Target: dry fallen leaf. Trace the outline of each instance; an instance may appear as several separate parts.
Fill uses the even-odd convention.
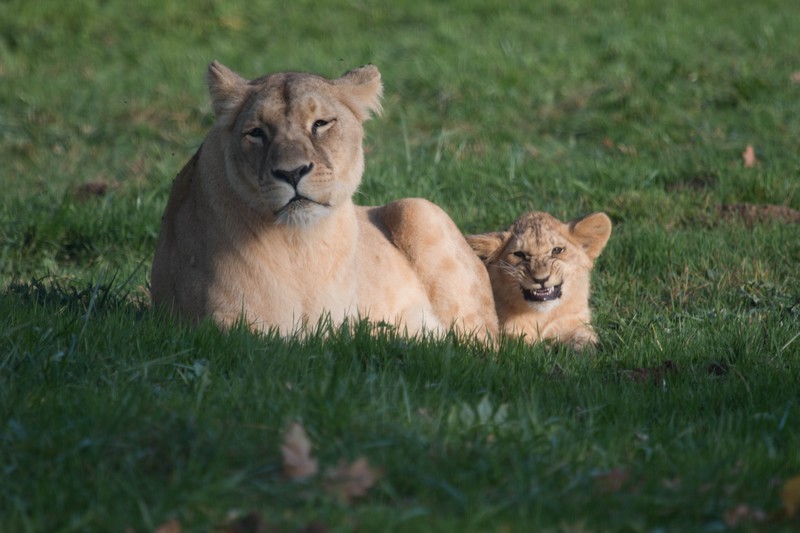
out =
[[[748,145],[743,152],[742,155],[744,166],[748,168],[756,165],[757,161],[756,155],[754,149],[752,145]]]
[[[296,422],[292,422],[285,433],[283,439],[283,443],[281,447],[283,459],[283,471],[285,476],[289,479],[298,480],[307,478],[316,474],[318,469],[317,460],[310,455],[311,447],[311,443],[302,425]]]
[[[217,533],[280,533],[286,530],[279,525],[267,522],[260,512],[255,511],[241,516],[234,512],[229,518],[227,522],[214,531]],[[308,524],[298,529],[292,529],[297,533],[327,533],[328,529],[324,523],[316,521]]]
[[[766,514],[761,509],[754,509],[745,504],[740,504],[735,507],[730,509],[725,513],[724,518],[725,523],[728,527],[733,528],[737,527],[746,522],[764,522],[767,518]]]
[[[781,495],[781,497],[787,517],[792,517],[800,511],[800,476],[795,476],[784,483]]]
[[[267,523],[262,515],[258,512],[252,512],[242,516],[238,516],[230,519],[221,529],[220,533],[268,533],[278,530]]]
[[[155,533],[181,533],[182,528],[180,523],[177,519],[173,518],[156,527]]]
[[[612,493],[619,492],[630,478],[630,473],[628,470],[621,468],[615,468],[604,474],[596,476],[594,480],[595,491],[599,493]]]
[[[800,83],[800,71],[797,71],[792,74],[791,78],[794,83]]]
[[[325,487],[328,492],[335,495],[344,503],[350,504],[354,499],[365,496],[368,490],[380,476],[380,471],[373,469],[368,465],[366,458],[361,457],[349,465],[345,460],[341,460],[336,468],[328,469],[325,475]]]
[[[622,153],[629,156],[634,157],[634,158],[638,156],[638,152],[635,146],[631,145],[622,144],[618,144],[617,149]]]

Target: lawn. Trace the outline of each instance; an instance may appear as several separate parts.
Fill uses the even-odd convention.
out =
[[[796,1],[536,1],[240,1],[8,0],[0,3],[0,420],[0,531],[156,531],[644,531],[793,530],[800,526],[793,480],[800,475],[800,48]],[[409,339],[358,324],[301,340],[177,323],[150,310],[149,270],[171,181],[213,124],[203,75],[214,58],[250,78],[281,70],[312,71],[332,78],[367,62],[379,66],[385,85],[384,114],[366,124],[366,173],[356,202],[374,205],[405,196],[424,196],[443,207],[466,234],[503,228],[524,210],[545,210],[563,219],[602,210],[615,222],[612,236],[594,271],[592,304],[601,344],[593,357],[505,340],[495,353],[462,338]],[[282,444],[293,421],[303,428],[319,472],[302,480],[285,476]],[[337,472],[364,461],[377,479],[356,496],[337,484]]]

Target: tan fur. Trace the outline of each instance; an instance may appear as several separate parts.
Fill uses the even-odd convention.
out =
[[[519,217],[506,231],[467,236],[468,242],[485,264],[489,273],[494,294],[496,308],[502,330],[510,334],[523,335],[531,343],[551,339],[567,344],[576,349],[592,348],[599,340],[591,325],[591,314],[589,305],[590,287],[590,274],[595,260],[605,247],[611,232],[611,220],[603,213],[596,213],[565,224],[544,212],[530,212]],[[559,298],[543,301],[533,301],[535,295],[531,292],[525,297],[525,290],[553,291],[550,295],[562,294]]]
[[[209,316],[225,327],[242,317],[256,329],[277,328],[283,335],[297,332],[329,315],[336,325],[348,317],[362,317],[394,324],[412,334],[425,330],[442,332],[451,327],[481,336],[497,334],[498,327],[488,275],[451,219],[440,208],[422,199],[406,199],[378,207],[356,207],[352,200],[363,174],[362,122],[379,110],[382,88],[379,71],[373,66],[361,67],[332,81],[312,74],[279,73],[248,81],[215,61],[209,66],[208,83],[216,123],[199,150],[177,176],[164,214],[152,271],[151,289],[154,303],[195,322]]]

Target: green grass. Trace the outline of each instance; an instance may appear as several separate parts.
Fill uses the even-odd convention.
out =
[[[800,467],[800,226],[776,219],[753,223],[719,214],[720,205],[773,204],[800,210],[800,86],[795,2],[600,1],[293,2],[11,1],[0,3],[0,441],[0,531],[151,531],[173,517],[188,531],[211,531],[234,513],[258,512],[270,526],[292,532],[318,523],[336,531],[718,530],[737,525],[729,512],[742,504],[750,510],[739,527],[793,530],[799,522],[782,514],[781,487]],[[406,196],[426,196],[447,210],[466,233],[502,228],[527,209],[547,210],[564,219],[600,209],[612,215],[616,227],[595,271],[593,304],[602,345],[593,359],[507,341],[495,355],[462,339],[409,340],[359,327],[301,341],[253,335],[243,327],[224,333],[207,324],[190,329],[151,312],[146,287],[160,219],[174,175],[199,145],[212,121],[202,76],[213,58],[250,77],[288,68],[332,76],[369,61],[380,67],[385,83],[385,114],[367,124],[367,171],[357,202],[371,205]],[[303,422],[323,469],[364,455],[384,475],[362,500],[347,506],[326,492],[321,478],[292,483],[281,478],[280,437],[291,420]],[[740,154],[753,145],[760,163],[747,169]],[[104,183],[104,195],[81,194],[86,183]]]

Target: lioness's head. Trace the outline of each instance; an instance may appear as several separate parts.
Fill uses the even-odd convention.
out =
[[[379,71],[371,65],[352,70],[334,81],[312,74],[288,72],[269,75],[249,81],[216,61],[209,66],[207,78],[213,111],[216,119],[215,134],[208,137],[219,141],[219,145],[202,149],[222,149],[225,177],[241,200],[277,223],[302,226],[312,224],[343,204],[349,203],[360,182],[364,167],[362,143],[363,137],[362,123],[374,112],[379,113],[382,87]]]
[[[603,213],[596,213],[565,223],[544,212],[529,212],[519,217],[506,231],[467,236],[468,242],[491,271],[493,287],[505,296],[518,295],[536,310],[544,312],[554,308],[562,299],[575,297],[588,299],[589,273],[608,240],[611,232],[611,220]]]

